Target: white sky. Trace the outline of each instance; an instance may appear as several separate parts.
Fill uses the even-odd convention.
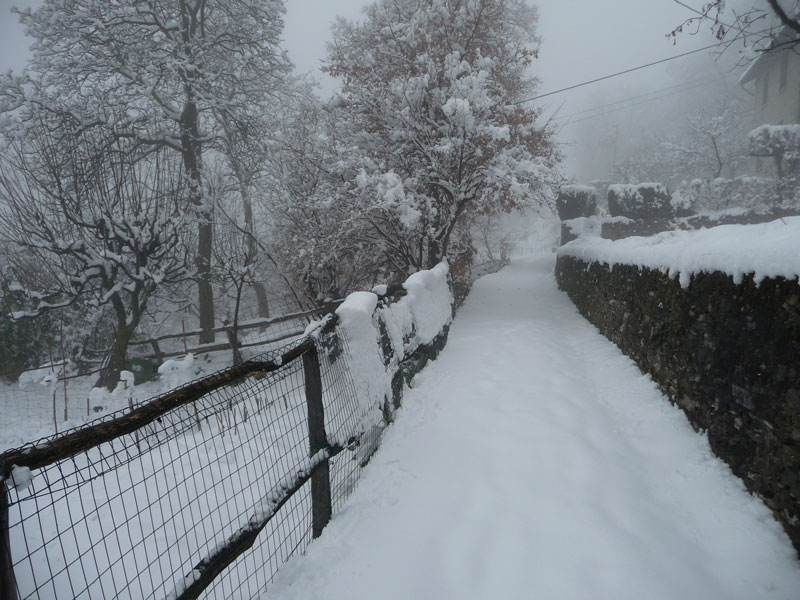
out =
[[[538,30],[544,39],[541,57],[537,68],[543,81],[543,92],[600,75],[685,51],[701,45],[700,41],[687,36],[682,37],[676,49],[664,35],[687,16],[687,10],[669,0],[539,0],[541,18]],[[357,18],[368,0],[287,0],[287,10],[285,36],[287,49],[300,71],[315,70],[325,55],[325,45],[330,37],[330,24],[337,15],[350,19]],[[38,0],[0,0],[0,70],[19,69],[28,55],[28,42],[10,9],[14,5],[22,7],[40,4]],[[688,0],[699,5],[700,0]]]
[[[707,37],[682,36],[676,47],[664,36],[688,16],[688,11],[671,0],[539,0],[540,18],[538,30],[543,39],[540,57],[534,67],[541,80],[541,92],[545,93],[577,83],[691,50],[709,43]],[[318,69],[326,53],[326,44],[330,38],[330,24],[337,15],[356,20],[369,0],[287,0],[286,26],[284,34],[286,47],[299,72],[311,72],[320,80],[322,94],[329,95],[336,83],[320,73]],[[560,107],[562,115],[591,105],[593,100],[611,89],[651,90],[664,86],[664,66],[617,78],[610,83],[590,86],[548,98],[542,102],[551,111]],[[19,70],[28,56],[28,43],[15,16],[9,12],[12,5],[23,6],[38,5],[41,0],[0,0],[0,71]],[[680,70],[682,58],[670,64],[673,71]],[[702,0],[687,0],[689,4],[700,5]]]

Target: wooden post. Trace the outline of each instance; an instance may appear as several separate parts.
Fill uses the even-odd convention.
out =
[[[13,570],[13,564],[11,556],[9,532],[8,493],[6,487],[6,481],[4,478],[0,480],[0,594],[0,598],[11,600],[18,600],[17,587]]]
[[[63,377],[64,399],[64,421],[66,422],[68,419],[68,401],[67,380],[67,376],[66,369],[67,363],[65,358],[62,369]]]
[[[186,338],[185,320],[182,320],[182,336],[185,353],[186,354],[188,354],[188,348]],[[202,339],[202,335],[201,333],[201,337]],[[213,332],[212,335],[213,337]]]
[[[325,429],[321,374],[318,353],[315,347],[303,354],[305,388],[308,416],[309,446],[311,456],[328,447],[327,437]],[[330,519],[332,512],[329,463],[326,459],[314,473],[311,479],[311,488],[313,527],[313,538],[319,537]]]

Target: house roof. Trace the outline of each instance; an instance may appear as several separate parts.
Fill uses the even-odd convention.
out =
[[[743,74],[739,80],[739,85],[744,85],[756,78],[766,69],[771,65],[777,55],[782,51],[789,51],[789,48],[774,50],[778,47],[798,37],[797,33],[787,26],[784,26],[781,30],[772,40],[768,48],[760,53],[758,57],[754,60]]]

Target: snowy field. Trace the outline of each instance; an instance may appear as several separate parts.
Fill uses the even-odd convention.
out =
[[[567,297],[555,288],[552,258],[528,258],[479,281],[452,326],[448,348],[417,379],[353,496],[307,553],[283,566],[265,598],[285,600],[330,599],[524,598],[618,600],[797,599],[800,588],[800,562],[785,533],[762,502],[747,493],[741,481],[712,453],[706,439],[693,431],[684,415],[661,395],[652,381],[579,315]]]

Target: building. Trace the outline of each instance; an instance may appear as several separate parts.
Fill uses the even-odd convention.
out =
[[[740,79],[739,83],[754,96],[754,114],[752,129],[765,125],[784,125],[800,123],[800,46],[785,45],[798,37],[786,27],[773,41],[770,49],[760,55],[749,67]],[[766,177],[776,177],[777,170],[773,160],[763,157],[754,157],[751,162],[750,169],[751,174]]]

